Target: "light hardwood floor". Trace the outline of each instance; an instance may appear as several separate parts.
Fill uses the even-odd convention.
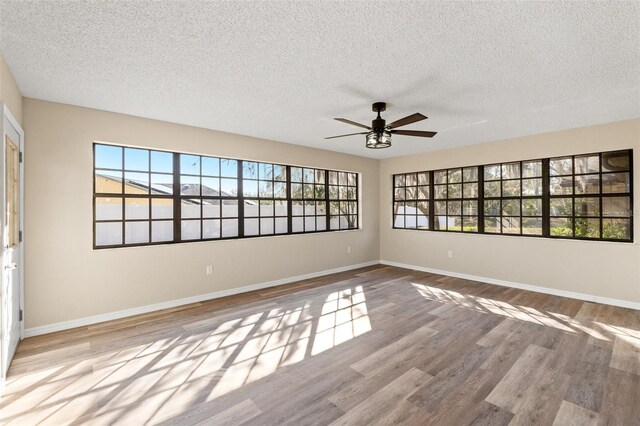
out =
[[[395,424],[549,424],[572,425],[605,424],[640,425],[640,312],[392,267],[375,266],[251,293],[23,340],[12,365],[6,391],[0,403],[0,423],[19,424],[210,424],[214,425]]]

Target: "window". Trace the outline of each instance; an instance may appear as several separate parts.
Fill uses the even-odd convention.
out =
[[[411,173],[394,176],[394,222],[396,227],[414,229],[429,229],[430,223],[429,217],[430,207],[430,173],[425,172],[421,173]]]
[[[434,229],[439,230],[473,232],[478,232],[478,167],[467,167],[437,171],[433,172],[434,180]]]
[[[547,159],[520,161],[452,169],[398,174],[393,177],[393,228],[481,233],[620,241],[632,241],[632,150],[619,151],[569,156]]]
[[[536,235],[542,235],[542,160],[515,162],[484,166],[484,233],[490,233]]]
[[[305,232],[323,231],[327,229],[327,204],[326,175],[327,171],[310,168],[291,167],[291,174],[292,223],[292,232],[296,233]]]
[[[554,158],[549,160],[550,188],[550,236],[598,239],[631,240],[632,217],[631,202],[630,151],[619,151],[599,154]]]
[[[328,187],[330,211],[330,219],[329,230],[348,229],[353,229],[358,228],[358,214],[357,191],[358,185],[356,173],[328,171]]]
[[[249,237],[302,232],[323,232],[329,230],[328,223],[335,220],[328,217],[329,194],[326,183],[328,176],[335,176],[334,195],[330,203],[336,203],[335,225],[331,230],[358,228],[357,173],[295,167],[284,165],[100,144],[94,144],[94,247],[98,248]]]

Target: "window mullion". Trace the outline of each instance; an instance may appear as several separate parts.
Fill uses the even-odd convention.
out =
[[[550,237],[550,174],[549,159],[542,159],[542,215],[543,213],[542,222],[542,235],[545,237]]]
[[[173,221],[174,237],[173,241],[177,242],[181,241],[181,198],[180,191],[181,193],[180,176],[180,155],[177,153],[173,153]]]
[[[238,208],[238,238],[244,237],[244,205],[243,182],[243,161],[238,159],[237,164],[237,186]]]

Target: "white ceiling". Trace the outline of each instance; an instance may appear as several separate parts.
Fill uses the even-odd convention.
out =
[[[164,1],[30,2],[3,0],[0,4],[0,48],[24,96],[118,112],[377,158],[385,158],[425,151],[640,117],[640,2],[472,2],[168,2]],[[430,118],[405,128],[439,131],[433,140],[395,135],[392,149],[365,150],[363,135],[324,142],[323,137],[360,131],[355,127],[333,121],[331,117],[343,117],[368,124],[373,117],[370,103],[385,100],[389,105],[385,117],[390,121],[418,111]]]

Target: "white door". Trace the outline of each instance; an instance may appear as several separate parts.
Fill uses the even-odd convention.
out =
[[[23,131],[5,108],[3,132],[3,167],[2,182],[4,197],[2,223],[3,227],[2,236],[2,305],[0,311],[2,315],[2,378],[6,377],[8,369],[21,337],[22,305],[21,283],[22,277],[22,235],[21,231],[22,205],[22,163]]]

